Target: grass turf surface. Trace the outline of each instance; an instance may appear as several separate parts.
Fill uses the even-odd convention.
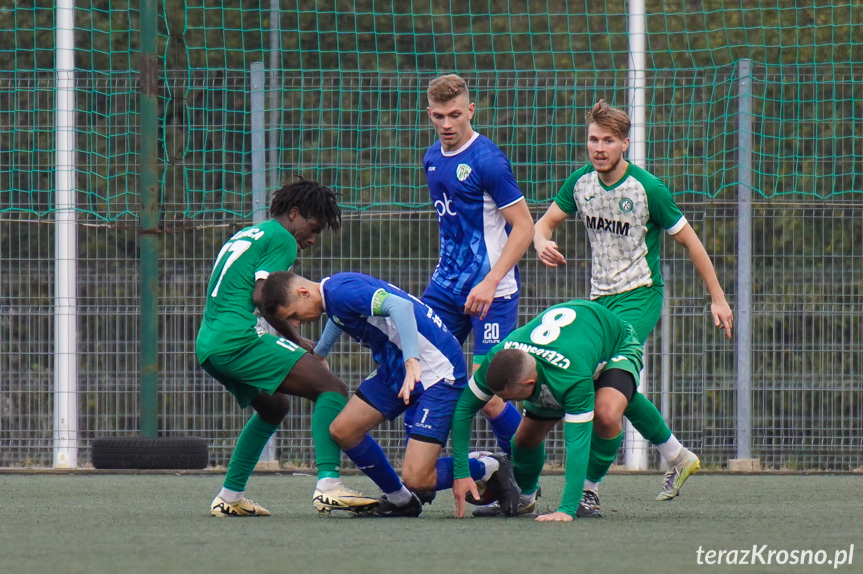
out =
[[[258,475],[251,478],[247,494],[274,513],[271,518],[211,518],[207,507],[221,485],[221,475],[29,475],[0,474],[2,485],[0,535],[0,571],[12,573],[217,573],[222,572],[277,573],[448,573],[495,574],[539,572],[680,573],[705,569],[710,572],[833,572],[831,565],[698,565],[696,550],[745,549],[755,544],[778,550],[823,549],[831,560],[836,550],[858,547],[852,564],[838,567],[837,572],[863,572],[862,509],[859,496],[863,475],[696,475],[685,484],[682,496],[672,502],[655,502],[660,475],[609,475],[600,491],[604,519],[581,519],[571,523],[537,523],[528,518],[455,520],[451,493],[445,490],[417,519],[379,519],[354,517],[345,513],[318,515],[310,504],[315,478],[302,475]],[[543,476],[539,511],[555,510],[563,485],[563,476]],[[376,488],[363,476],[347,476],[346,483],[373,496]]]

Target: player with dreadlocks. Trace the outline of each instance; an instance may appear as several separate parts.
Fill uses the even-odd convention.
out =
[[[347,402],[348,388],[313,353],[314,343],[300,337],[291,325],[266,312],[261,306],[262,285],[270,273],[290,270],[299,251],[312,246],[321,232],[328,227],[337,231],[341,223],[341,213],[332,190],[316,182],[301,179],[275,191],[269,213],[272,219],[236,232],[219,251],[208,283],[205,311],[196,342],[196,354],[201,367],[216,379],[234,396],[241,407],[251,406],[255,411],[240,435],[221,490],[210,505],[211,515],[219,517],[270,516],[269,511],[244,496],[245,486],[265,446],[289,411],[289,395],[305,398],[314,402],[311,433],[314,441],[318,479],[313,497],[313,505],[320,513],[338,509],[358,512],[376,507],[379,501],[348,489],[339,476],[340,449],[330,436],[329,426]],[[255,309],[283,336],[274,335],[259,327]]]

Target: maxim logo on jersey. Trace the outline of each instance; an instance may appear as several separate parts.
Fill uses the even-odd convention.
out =
[[[471,173],[472,169],[469,165],[461,163],[457,167],[456,176],[459,181],[463,181],[467,179]]]
[[[586,215],[583,217],[585,225],[587,228],[599,231],[608,231],[620,235],[629,236],[630,225],[631,224],[613,220],[609,220],[596,216],[592,217]]]

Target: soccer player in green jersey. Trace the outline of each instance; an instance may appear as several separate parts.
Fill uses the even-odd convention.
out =
[[[510,334],[490,351],[459,399],[453,421],[452,440],[455,479],[453,485],[457,516],[464,516],[466,493],[479,497],[476,485],[469,475],[468,454],[473,417],[494,395],[506,401],[524,400],[524,415],[512,441],[512,463],[515,478],[522,492],[517,514],[531,514],[535,511],[538,481],[545,459],[544,438],[562,418],[566,448],[566,482],[560,506],[555,512],[538,516],[536,521],[570,521],[576,516],[582,516],[580,502],[591,445],[592,420],[599,407],[594,405],[594,379],[630,397],[635,394],[642,362],[643,347],[630,326],[603,306],[591,301],[576,300],[553,306]],[[493,506],[476,508],[473,515],[504,515]]]
[[[630,121],[626,113],[599,100],[587,116],[587,147],[590,163],[571,174],[543,216],[536,222],[534,246],[541,261],[550,268],[565,265],[567,261],[552,238],[553,232],[568,216],[576,214],[583,220],[590,240],[592,257],[590,299],[609,309],[632,326],[643,345],[660,316],[663,294],[663,281],[660,271],[661,235],[663,231],[684,247],[712,299],[711,311],[715,325],[731,338],[733,315],[704,246],[675,203],[668,188],[654,175],[624,159],[629,143]],[[591,456],[582,501],[583,511],[594,510],[599,517],[598,484],[608,470],[623,439],[621,418],[624,414],[636,429],[658,449],[669,465],[657,500],[670,500],[677,496],[683,483],[700,465],[698,458],[677,440],[654,405],[638,392],[629,400],[617,389],[598,386],[596,390],[597,416],[594,422]]]
[[[379,501],[346,488],[339,476],[340,449],[330,437],[329,426],[346,404],[348,390],[344,382],[331,373],[322,361],[311,354],[313,343],[300,337],[291,325],[264,311],[261,305],[263,283],[270,273],[290,270],[299,250],[310,247],[325,228],[339,229],[341,213],[332,190],[316,182],[300,180],[275,191],[269,213],[272,219],[236,232],[218,253],[208,284],[205,311],[196,342],[196,355],[201,366],[230,392],[242,407],[252,406],[255,412],[243,429],[228,467],[223,487],[211,504],[211,515],[219,517],[269,516],[270,512],[244,496],[245,486],[266,444],[289,411],[289,395],[305,398],[315,403],[312,415],[312,436],[314,440],[318,478],[312,502],[320,512],[341,509],[359,511],[376,507]],[[256,309],[282,336],[277,336],[257,327]]]

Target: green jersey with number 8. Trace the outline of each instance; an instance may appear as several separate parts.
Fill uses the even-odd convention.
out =
[[[196,351],[199,362],[203,363],[212,353],[232,351],[257,340],[257,319],[253,297],[256,280],[267,278],[271,272],[291,270],[297,255],[298,245],[294,237],[277,220],[269,220],[260,224],[240,230],[222,247],[216,259],[207,289],[207,299],[202,323],[197,336]]]
[[[472,381],[471,389],[478,398],[488,400],[492,394],[485,384],[485,376],[492,357],[500,350],[510,348],[522,349],[536,359],[538,382],[534,394],[525,401],[525,408],[537,415],[550,416],[578,415],[592,412],[594,397],[593,381],[606,368],[619,368],[632,372],[637,382],[642,362],[642,347],[631,326],[617,317],[614,313],[594,302],[581,300],[574,300],[551,307],[522,327],[514,331],[491,350]]]

